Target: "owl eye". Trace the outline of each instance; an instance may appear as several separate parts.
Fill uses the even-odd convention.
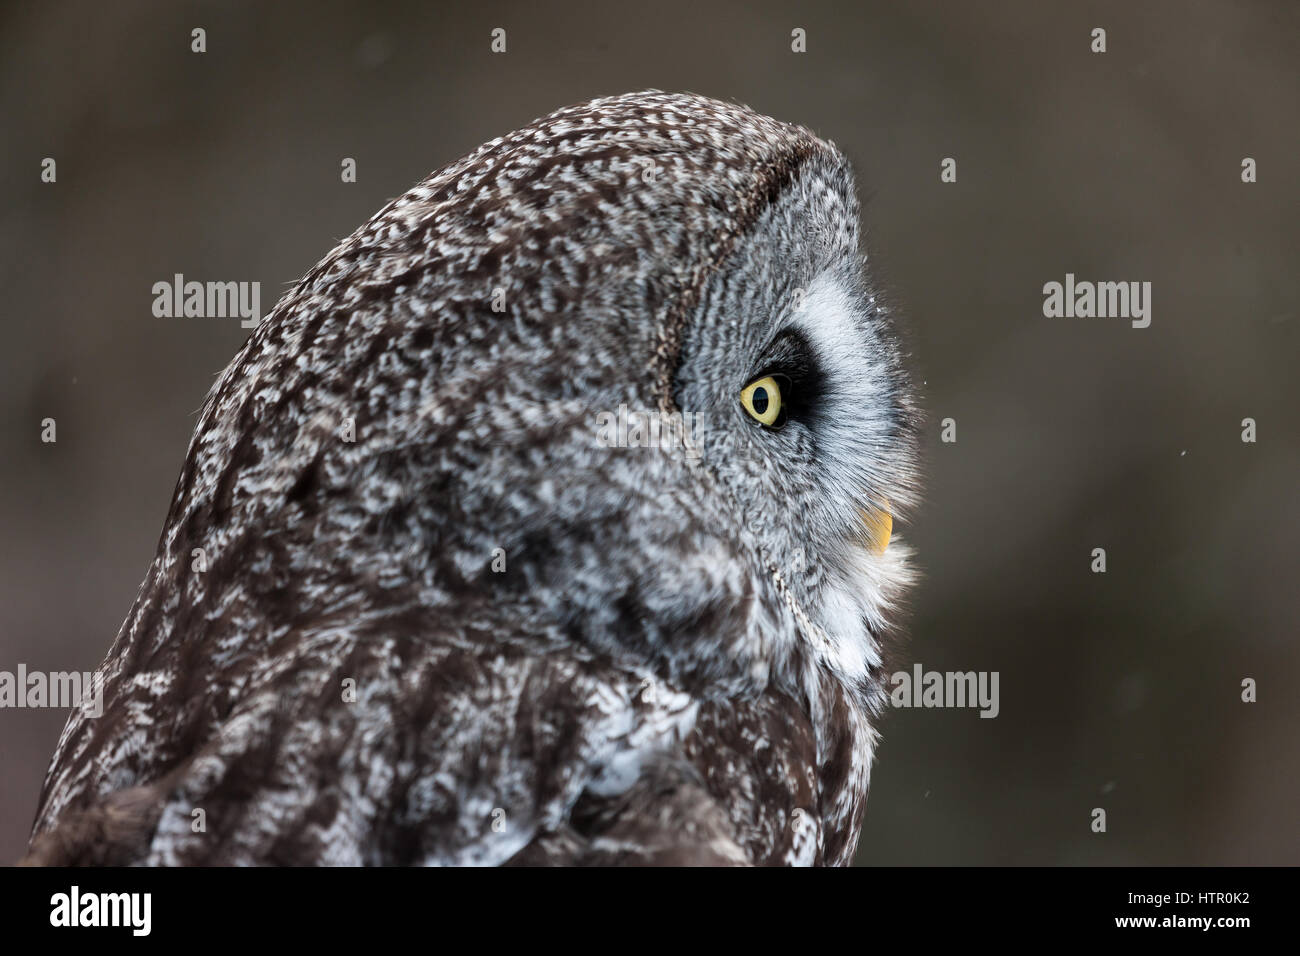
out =
[[[748,414],[762,425],[769,428],[779,427],[785,420],[785,400],[780,383],[771,374],[755,379],[743,388],[740,395],[741,403]]]

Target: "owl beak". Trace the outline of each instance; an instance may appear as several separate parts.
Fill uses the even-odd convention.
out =
[[[865,541],[868,548],[876,554],[883,554],[887,548],[892,535],[892,515],[887,504],[882,508],[860,509],[859,513],[862,523]]]

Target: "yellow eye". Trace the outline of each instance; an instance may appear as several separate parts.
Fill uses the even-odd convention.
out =
[[[775,426],[782,419],[783,401],[781,389],[776,379],[771,376],[764,376],[748,384],[742,391],[740,397],[742,405],[748,414],[761,424],[767,427]]]

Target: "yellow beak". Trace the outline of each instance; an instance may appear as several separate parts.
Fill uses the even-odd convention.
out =
[[[869,546],[878,554],[883,554],[887,548],[892,535],[892,515],[887,506],[879,509],[862,509],[860,513]]]

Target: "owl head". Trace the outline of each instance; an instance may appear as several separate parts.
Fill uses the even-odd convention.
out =
[[[240,586],[267,589],[258,606],[296,616],[414,609],[497,640],[576,645],[692,687],[733,691],[830,675],[869,696],[879,691],[880,637],[907,575],[906,552],[890,526],[914,496],[913,407],[885,310],[863,269],[853,174],[842,153],[806,130],[703,96],[646,92],[596,100],[552,113],[434,173],[393,202],[335,249],[277,305],[219,381],[207,403],[173,502],[162,561],[177,565],[199,546],[266,572]],[[220,606],[219,574],[185,579],[192,605]]]

